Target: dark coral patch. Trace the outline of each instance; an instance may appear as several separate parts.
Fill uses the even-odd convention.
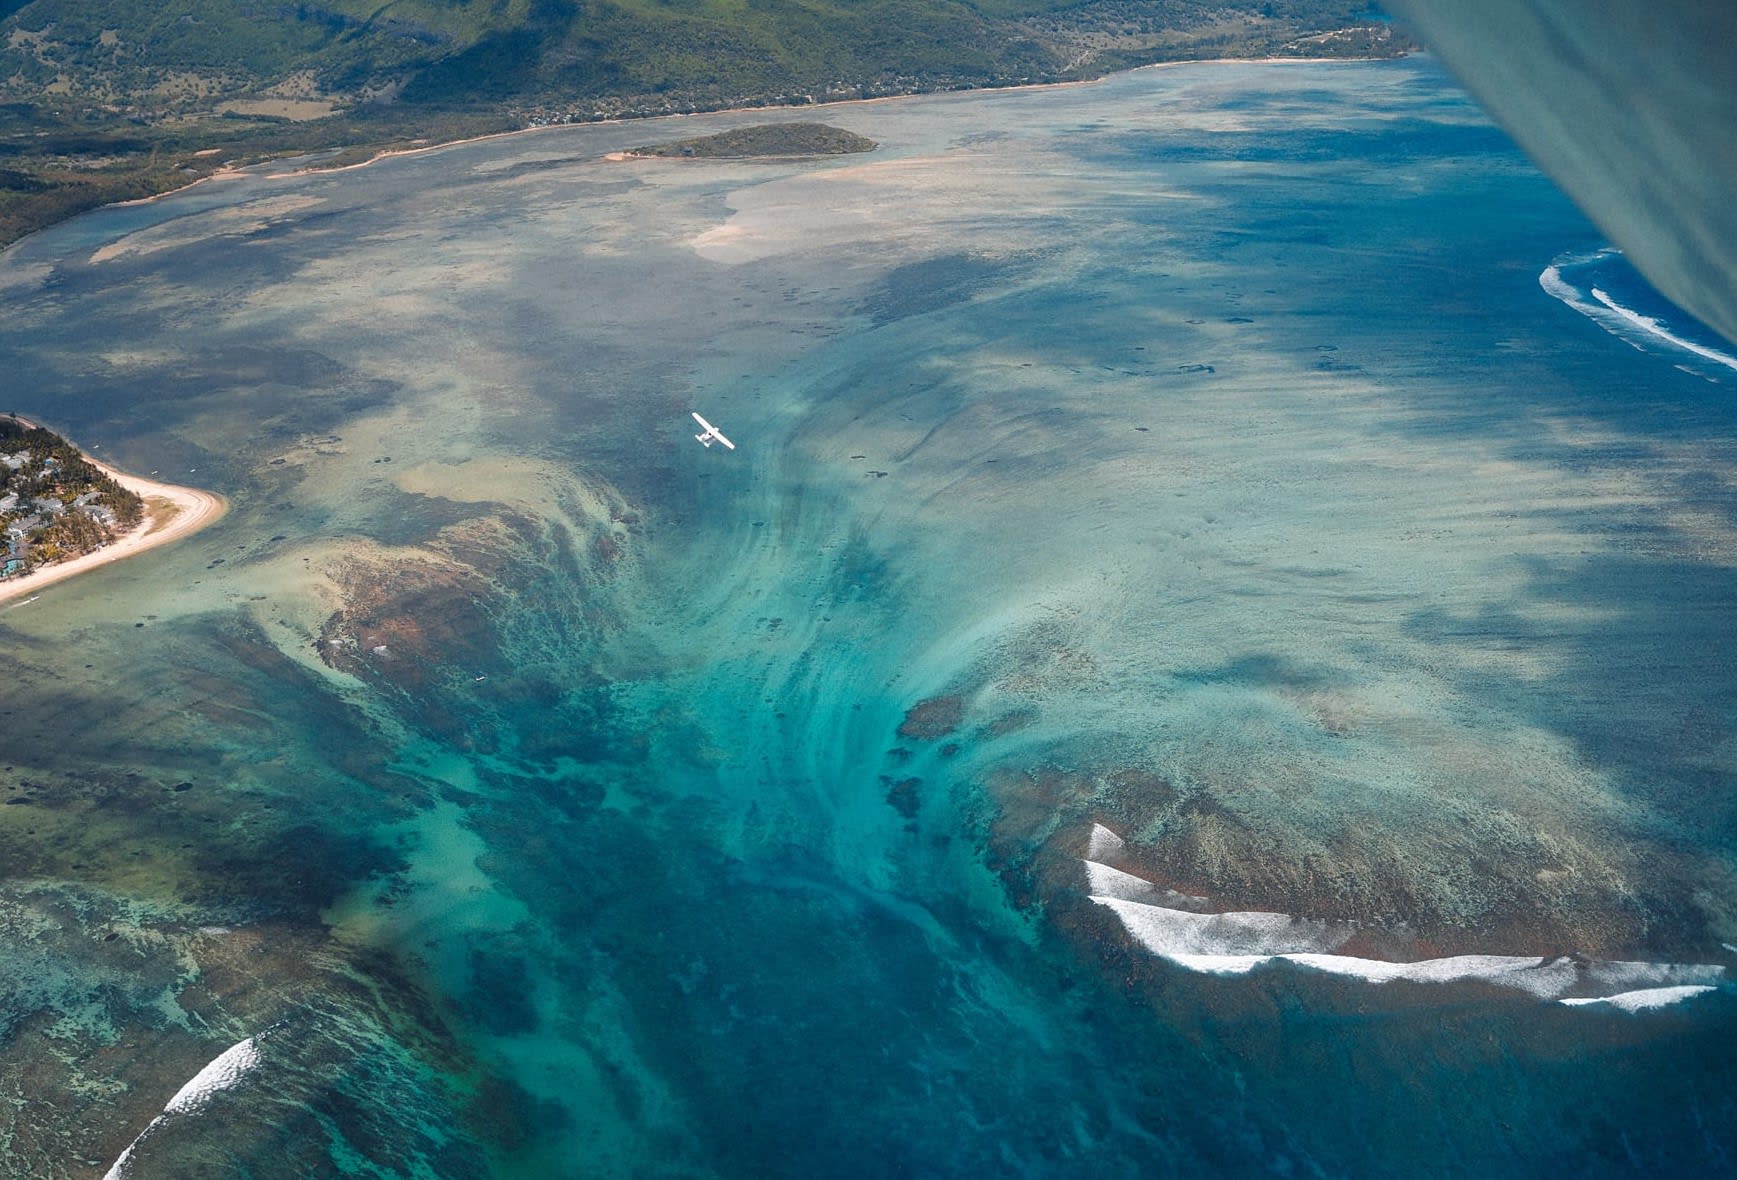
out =
[[[963,697],[956,695],[944,695],[927,699],[916,704],[907,712],[897,731],[901,739],[934,740],[948,735],[958,728],[963,718],[965,702]]]

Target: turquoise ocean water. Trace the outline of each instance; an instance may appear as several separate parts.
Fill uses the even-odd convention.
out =
[[[629,161],[610,152],[801,111],[545,130],[320,173],[279,165],[66,223],[0,255],[0,360],[8,402],[127,468],[223,491],[230,515],[194,538],[1,609],[0,1172],[36,1176],[708,1176],[1714,1174],[1737,1168],[1737,1007],[1724,972],[1737,961],[1735,373],[1581,313],[1539,283],[1556,260],[1596,256],[1604,241],[1427,58],[1388,63],[1195,66],[1141,71],[1087,86],[843,105],[823,117],[882,144],[874,154],[816,162]],[[724,428],[736,451],[693,443],[692,409]]]

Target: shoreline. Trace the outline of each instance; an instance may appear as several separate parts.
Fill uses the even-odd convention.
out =
[[[725,107],[709,110],[544,124],[397,149],[385,149],[366,160],[327,169],[314,165],[283,171],[265,173],[265,179],[280,179],[313,174],[334,174],[363,168],[388,159],[412,156],[515,136],[586,127],[619,126],[673,120],[779,112],[817,111],[951,95],[1000,94],[1094,86],[1120,76],[1147,71],[1209,65],[1267,65],[1357,63],[1400,60],[1395,57],[1266,57],[1193,59],[1158,62],[1124,68],[1096,77],[947,90],[943,89],[800,104]],[[135,204],[162,199],[219,176],[215,173],[177,189],[124,203]],[[612,162],[640,157],[613,152],[598,158]],[[236,169],[226,174],[239,177],[244,170]],[[824,159],[829,157],[796,157],[803,159]]]
[[[217,521],[227,512],[228,502],[221,495],[199,489],[164,483],[122,472],[92,457],[80,448],[80,454],[90,463],[146,502],[145,520],[128,533],[94,551],[69,560],[56,563],[23,576],[0,581],[0,603],[6,603],[81,574],[177,541]],[[40,425],[20,416],[16,420],[30,428]]]
[[[222,168],[209,174],[192,180],[180,186],[147,196],[111,202],[83,212],[93,212],[110,208],[123,208],[147,205],[171,196],[189,191],[197,187],[211,182],[237,179],[246,175],[244,168]],[[63,223],[57,222],[31,233],[28,237]]]
[[[806,104],[734,108],[537,126],[382,154],[368,160],[330,170],[334,172],[367,166],[389,155],[409,155],[535,131],[610,125],[726,115],[751,114],[762,111],[816,111],[828,108],[871,105],[926,98],[980,94],[1008,94],[1030,91],[1082,88],[1106,83],[1111,79],[1146,71],[1210,65],[1257,65],[1363,63],[1399,59],[1376,57],[1266,57],[1262,58],[1217,58],[1156,62],[1126,68],[1093,78],[1015,84],[1006,86],[926,91]],[[633,149],[621,149],[598,158],[605,162],[617,163],[644,160],[669,160],[684,163],[759,161],[813,162],[817,160],[842,159],[867,152],[804,156],[725,156],[686,158],[636,155]],[[300,173],[275,173],[273,177],[286,177]]]
[[[335,174],[365,167],[389,159],[416,155],[508,137],[580,127],[604,126],[781,111],[814,111],[832,108],[885,103],[940,95],[999,94],[1036,90],[1083,87],[1099,84],[1118,76],[1145,71],[1205,65],[1263,65],[1361,63],[1398,59],[1389,57],[1271,57],[1211,58],[1156,62],[1114,70],[1097,77],[948,90],[943,89],[814,103],[724,107],[711,110],[588,120],[524,127],[401,148],[384,148],[364,161],[327,168],[314,164],[286,170],[266,171],[278,160],[266,159],[251,165],[221,169],[160,193],[110,203],[70,215],[65,221],[103,209],[147,205],[186,192],[208,182],[241,179],[257,168],[269,180],[323,173]],[[28,239],[64,223],[58,220],[0,248],[0,257]],[[286,160],[309,154],[305,151],[292,151],[277,159]]]
[[[240,179],[259,169],[267,179],[279,179],[325,172],[333,174],[363,167],[391,158],[414,155],[511,136],[575,127],[600,126],[759,112],[812,110],[945,95],[990,94],[1093,85],[1124,74],[1189,66],[1245,64],[1256,65],[1355,63],[1395,60],[1428,51],[1413,50],[1393,56],[1204,58],[1156,62],[1114,70],[1096,77],[947,90],[943,89],[814,103],[724,107],[711,110],[607,118],[524,127],[394,149],[384,148],[366,160],[330,168],[309,165],[284,171],[264,171],[281,161],[311,154],[308,150],[295,150],[237,167],[225,167],[152,195],[115,201],[79,211],[29,231],[24,236],[0,246],[0,259],[31,238],[76,218],[102,209],[143,206],[172,197],[209,182]]]

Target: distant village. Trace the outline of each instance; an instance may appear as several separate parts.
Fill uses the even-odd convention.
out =
[[[135,527],[143,517],[144,502],[84,458],[77,448],[51,431],[0,415],[0,579],[21,576],[35,569],[99,549]]]

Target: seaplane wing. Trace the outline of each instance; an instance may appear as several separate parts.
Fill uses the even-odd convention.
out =
[[[697,412],[693,412],[692,417],[703,429],[703,433],[694,436],[701,444],[709,448],[713,441],[721,442],[727,449],[735,450],[735,444],[723,435],[720,431]]]

